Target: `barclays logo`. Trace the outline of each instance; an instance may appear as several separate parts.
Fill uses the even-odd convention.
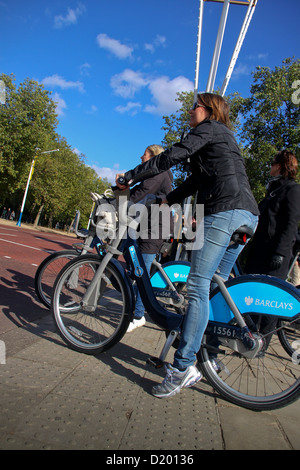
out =
[[[249,295],[248,297],[244,297],[246,298],[244,299],[247,306],[250,306],[253,302],[253,297],[252,299]]]
[[[275,300],[262,299],[256,298],[255,301],[252,297],[248,296],[244,298],[244,300],[247,306],[250,306],[254,301],[254,305],[266,307],[274,309],[293,310],[293,303],[289,302],[282,302]]]
[[[177,273],[177,272],[173,274],[176,280],[178,278],[183,279],[187,279],[188,275],[189,274],[185,274]]]

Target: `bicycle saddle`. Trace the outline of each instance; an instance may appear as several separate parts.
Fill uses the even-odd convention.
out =
[[[240,226],[232,235],[230,244],[239,244],[243,245],[246,244],[247,240],[253,236],[254,235],[254,231],[252,229],[247,226],[243,225],[244,226]]]

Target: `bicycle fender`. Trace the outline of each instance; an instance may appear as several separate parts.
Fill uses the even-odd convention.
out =
[[[263,275],[244,275],[228,281],[225,284],[231,297],[237,306],[241,314],[254,314],[275,316],[285,320],[291,320],[297,317],[300,313],[300,291],[289,283],[274,277]],[[218,288],[216,288],[212,294],[210,302],[210,313],[209,320],[225,323],[229,323],[234,317],[234,316]]]
[[[172,261],[164,264],[162,266],[167,275],[172,283],[177,282],[186,282],[190,269],[190,263],[182,261]],[[166,282],[159,270],[151,276],[151,283],[152,287],[157,288],[164,288],[168,286]]]

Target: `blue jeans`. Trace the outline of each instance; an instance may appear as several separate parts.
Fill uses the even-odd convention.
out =
[[[227,280],[230,274],[232,268],[244,245],[235,244],[228,247],[233,232],[243,225],[255,230],[258,222],[258,217],[247,211],[239,209],[209,215],[204,217],[204,241],[201,249],[192,251],[191,269],[187,282],[187,290],[189,302],[187,312],[184,320],[179,347],[174,356],[174,366],[180,370],[184,370],[196,361],[196,355],[200,348],[202,338],[208,323],[209,315],[209,297],[211,280],[216,271],[223,279]]]
[[[137,319],[141,319],[144,315],[144,306],[139,292],[137,288],[136,289],[136,298],[135,313],[134,318]],[[152,263],[156,256],[156,254],[149,254],[143,253],[142,255],[146,268],[149,276]]]

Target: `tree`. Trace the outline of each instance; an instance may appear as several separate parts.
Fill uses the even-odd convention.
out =
[[[38,225],[41,213],[51,226],[53,220],[69,223],[74,216],[76,209],[81,210],[81,219],[83,223],[87,224],[92,204],[89,192],[103,192],[110,184],[105,180],[100,180],[96,172],[84,164],[84,155],[77,156],[68,144],[65,138],[59,136],[56,132],[57,123],[56,106],[51,97],[51,93],[36,81],[27,78],[17,89],[15,82],[15,76],[2,74],[0,78],[5,85],[5,103],[0,105],[0,207],[7,201],[15,210],[22,200],[32,160],[36,154],[34,176],[31,180],[24,211],[25,218],[34,219]],[[36,153],[36,147],[43,151],[59,148],[59,153],[48,154]]]
[[[283,62],[281,67],[277,67],[273,70],[267,67],[257,67],[253,75],[254,80],[250,90],[251,96],[243,101],[243,105],[240,110],[244,120],[240,134],[240,139],[245,149],[246,165],[247,171],[254,193],[258,200],[263,198],[265,191],[265,186],[269,178],[270,162],[274,155],[284,148],[294,151],[299,160],[300,154],[300,106],[293,97],[295,90],[292,85],[300,78],[300,59],[286,58]]]
[[[79,156],[73,152],[64,138],[59,138],[55,145],[60,149],[59,153],[40,155],[36,161],[34,177],[31,182],[29,203],[35,204],[35,214],[38,208],[41,213],[41,206],[43,209],[44,217],[48,217],[48,224],[51,225],[53,220],[66,223],[70,223],[77,209],[81,211],[81,220],[86,226],[92,203],[90,196],[90,192],[103,192],[110,184],[106,181],[100,180],[96,172],[91,168],[85,165],[83,160],[84,156]]]
[[[50,92],[44,90],[43,85],[39,85],[35,80],[27,79],[17,89],[15,83],[15,76],[2,74],[0,78],[5,85],[6,96],[5,103],[0,106],[0,204],[4,202],[8,193],[12,194],[19,189],[24,187],[27,179],[31,162],[35,152],[35,147],[45,148],[46,143],[55,138],[55,129],[57,125],[57,117],[55,111],[55,104],[50,97]]]

